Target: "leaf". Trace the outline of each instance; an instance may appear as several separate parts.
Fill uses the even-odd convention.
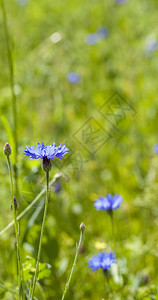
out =
[[[28,256],[27,255],[26,260],[23,264],[23,273],[24,281],[27,281],[31,279],[32,278],[35,271],[35,265],[36,263],[34,258],[30,256]]]
[[[25,263],[23,265],[23,269],[24,281],[28,281],[29,280],[34,276],[35,270],[36,262],[34,258],[30,256],[27,256],[26,259]],[[51,265],[47,263],[41,263],[40,262],[39,267],[38,279],[42,279],[47,278],[50,276],[51,272]]]
[[[50,276],[51,272],[51,265],[47,263],[43,263],[39,264],[39,271],[38,278],[41,279],[48,278]]]
[[[42,270],[40,273],[39,271],[38,278],[39,279],[49,278],[51,274],[51,270],[47,269]]]

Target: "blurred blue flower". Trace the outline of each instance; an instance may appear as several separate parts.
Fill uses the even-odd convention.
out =
[[[56,194],[60,193],[61,189],[61,184],[58,182],[56,182],[53,187],[54,191]]]
[[[127,0],[115,0],[115,3],[118,4],[123,4],[129,1]]]
[[[116,195],[116,193],[113,197],[111,194],[108,194],[104,197],[100,196],[99,199],[98,199],[94,202],[94,206],[95,206],[97,210],[105,210],[109,211],[117,209],[120,205],[123,200],[121,195]]]
[[[158,41],[154,39],[155,40],[152,40],[148,41],[146,49],[148,51],[152,51],[150,52],[157,50],[158,48]]]
[[[68,74],[67,77],[68,82],[75,84],[80,82],[80,78],[81,79],[79,74],[75,73],[76,72],[72,72]]]
[[[103,253],[99,252],[98,253],[98,254],[93,256],[89,262],[88,265],[88,267],[92,268],[92,271],[94,271],[100,268],[102,268],[104,270],[108,270],[111,266],[111,264],[116,262],[115,255],[115,253],[109,252],[110,253],[105,253],[105,251],[101,252]]]
[[[20,6],[24,6],[28,4],[29,2],[29,0],[17,0],[17,2]]]
[[[98,35],[100,38],[104,38],[108,36],[108,29],[105,27],[100,27],[98,30]]]
[[[53,142],[53,144],[45,147],[43,142],[41,146],[39,142],[37,147],[35,144],[35,147],[31,146],[27,146],[25,149],[23,154],[27,155],[31,159],[40,159],[38,158],[44,159],[42,158],[53,159],[55,157],[57,157],[61,159],[68,151],[70,149],[66,148],[65,144],[57,146],[55,146],[55,142]]]
[[[90,45],[92,45],[96,44],[102,39],[106,37],[107,37],[108,33],[108,29],[106,27],[102,26],[103,27],[100,27],[96,33],[92,33],[86,36],[85,42]]]
[[[99,40],[99,35],[96,33],[92,33],[88,35],[87,35],[85,40],[87,44],[92,45],[97,44],[98,43],[100,39]]]
[[[158,153],[158,144],[156,144],[153,149],[153,150],[157,155]]]

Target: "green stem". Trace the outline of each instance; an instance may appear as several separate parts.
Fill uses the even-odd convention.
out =
[[[114,235],[114,219],[113,212],[111,209],[109,212],[111,223],[112,231],[112,235]]]
[[[4,2],[5,1],[1,0],[2,13],[3,17],[3,23],[5,34],[6,43],[7,51],[8,62],[9,66],[10,84],[12,99],[12,104],[13,120],[14,128],[13,126],[13,131],[15,151],[14,156],[15,154],[15,161],[13,167],[14,171],[15,189],[15,196],[17,197],[18,190],[17,175],[17,159],[18,151],[17,128],[17,114],[16,95],[14,89],[14,81],[15,81],[13,60],[12,56],[12,52],[10,44],[10,40],[7,22],[7,17]]]
[[[46,188],[43,188],[41,191],[31,202],[17,217],[17,219],[18,221],[26,215],[28,211],[32,210],[31,209],[38,201],[45,192]],[[14,220],[10,222],[5,228],[0,231],[0,237],[3,234],[14,225]],[[55,183],[57,179],[61,177],[62,173],[58,173],[56,174],[55,174],[49,185],[50,188],[54,183]]]
[[[22,269],[20,255],[20,250],[19,233],[19,227],[18,222],[16,216],[16,211],[14,201],[14,196],[13,181],[11,165],[9,156],[7,156],[7,160],[9,169],[10,180],[11,186],[12,206],[13,211],[14,223],[15,228],[16,244],[17,253],[18,269],[18,279],[19,295],[18,299],[20,300],[22,295],[22,299],[23,299],[23,295],[22,280]]]
[[[17,292],[13,289],[8,287],[2,282],[0,282],[0,288],[6,291],[9,291],[13,296],[15,300],[15,294],[17,297]]]
[[[46,198],[44,211],[42,224],[41,229],[40,239],[39,244],[38,253],[37,257],[36,264],[35,274],[33,280],[33,284],[32,289],[31,296],[30,300],[33,300],[35,290],[36,282],[38,277],[39,265],[40,258],[42,245],[42,240],[44,229],[45,223],[47,212],[48,207],[49,193],[49,172],[46,172]]]
[[[70,282],[72,277],[73,272],[76,265],[76,263],[79,251],[83,236],[83,230],[81,229],[79,242],[76,248],[76,253],[73,264],[68,280],[66,283],[65,288],[63,293],[62,298],[61,300],[64,300],[66,294],[69,287]]]
[[[104,271],[103,269],[103,273],[106,278],[106,284],[105,295],[107,298],[105,299],[109,299],[110,287],[110,281],[109,272],[106,268]]]
[[[31,290],[32,284],[30,284],[29,290],[29,294],[28,297],[29,295],[28,299],[30,299],[31,295]]]

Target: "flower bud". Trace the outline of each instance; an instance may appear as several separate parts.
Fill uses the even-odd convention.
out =
[[[18,208],[18,203],[14,195],[14,206],[16,211]],[[12,211],[13,209],[12,204],[12,200],[10,205],[11,209]]]
[[[9,156],[10,155],[12,151],[10,146],[8,142],[7,142],[4,147],[3,151],[6,156]]]
[[[42,165],[42,169],[46,172],[49,172],[50,171],[52,167],[51,160],[46,157],[43,157]]]
[[[86,227],[84,223],[82,222],[80,225],[80,230],[84,231],[84,230]]]

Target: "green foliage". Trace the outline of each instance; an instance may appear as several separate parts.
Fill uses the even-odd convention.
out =
[[[27,255],[26,260],[23,265],[23,269],[24,281],[28,282],[31,278],[32,280],[33,273],[34,275],[36,261],[35,259]],[[51,265],[46,263],[40,263],[39,266],[38,280],[43,279],[49,277],[51,273]]]
[[[9,32],[12,38],[13,54],[15,69],[15,91],[17,99],[18,149],[19,213],[23,211],[35,198],[45,186],[45,175],[42,170],[39,160],[29,160],[22,154],[26,145],[32,145],[44,141],[46,145],[55,141],[57,145],[64,142],[71,150],[64,160],[53,159],[53,167],[50,173],[51,180],[56,172],[63,172],[58,181],[61,185],[60,193],[54,193],[54,186],[51,187],[46,228],[44,232],[39,278],[36,293],[36,299],[60,299],[74,259],[76,245],[79,235],[79,225],[83,220],[86,226],[84,239],[66,299],[71,300],[108,299],[123,300],[158,299],[157,229],[158,223],[158,159],[152,148],[158,141],[157,123],[158,115],[157,89],[158,67],[158,50],[146,52],[148,42],[158,38],[157,19],[158,2],[156,0],[144,1],[130,0],[122,5],[116,5],[113,0],[99,0],[95,1],[80,0],[52,1],[48,0],[30,1],[19,0],[9,1],[5,1],[8,20]],[[3,151],[4,144],[8,141],[13,149],[14,145],[12,132],[13,124],[9,75],[2,17],[0,13],[0,57],[0,173],[0,196],[1,202],[0,231],[12,221],[12,213],[10,209],[10,192],[8,172]],[[43,210],[44,194],[20,220],[20,235],[22,259],[28,296],[28,285],[33,275],[37,253]],[[13,295],[5,286],[17,292],[17,272],[14,227],[10,227],[1,237],[0,253],[0,299],[14,299]],[[108,285],[106,279],[100,270],[93,272],[87,266],[89,258],[104,249],[116,252],[117,264],[112,266]],[[110,219],[106,212],[96,212],[93,202],[97,197],[108,193],[122,194],[123,200],[121,206],[114,214],[114,236],[112,235]],[[93,154],[94,149],[97,145],[84,136],[86,122],[91,119],[96,131],[98,122],[103,129],[101,137],[110,136],[108,141]],[[106,26],[110,34],[96,45],[85,44],[85,37],[89,34],[97,31],[100,26]],[[77,72],[81,77],[81,82],[77,84],[70,84],[66,79],[68,72]],[[115,91],[126,101],[116,105],[115,98],[111,98]],[[108,115],[108,121],[99,111],[103,105]],[[10,161],[15,162],[14,152]],[[19,5],[23,2],[27,5]]]

